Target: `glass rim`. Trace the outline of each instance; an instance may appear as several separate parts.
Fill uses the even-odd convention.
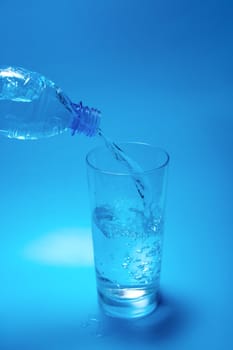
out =
[[[170,158],[169,154],[166,150],[162,148],[149,143],[143,142],[134,141],[131,141],[127,142],[120,142],[116,144],[120,146],[123,145],[132,145],[145,146],[149,148],[154,150],[159,151],[165,155],[165,159],[161,164],[157,166],[153,166],[152,168],[147,170],[127,172],[117,171],[112,171],[104,169],[102,169],[93,164],[90,160],[91,155],[95,153],[97,151],[102,149],[103,150],[108,148],[105,146],[98,146],[92,149],[87,153],[86,158],[86,163],[89,167],[97,172],[102,173],[107,175],[124,176],[132,176],[132,174],[136,174],[140,175],[152,173],[160,169],[164,168],[168,165]]]

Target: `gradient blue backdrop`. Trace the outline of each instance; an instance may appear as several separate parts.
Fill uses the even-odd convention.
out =
[[[116,141],[146,141],[167,149],[171,156],[162,278],[163,301],[159,310],[146,319],[129,323],[106,319],[99,315],[96,303],[95,281],[91,250],[89,206],[84,155],[101,141],[67,134],[36,142],[26,142],[0,138],[0,350],[36,349],[46,350],[101,349],[229,349],[233,348],[232,267],[232,239],[233,117],[232,113],[233,81],[233,2],[225,0],[143,0],[68,0],[64,1],[0,0],[0,64],[5,65],[17,65],[43,73],[59,84],[74,101],[81,101],[102,110],[102,127],[106,134]]]

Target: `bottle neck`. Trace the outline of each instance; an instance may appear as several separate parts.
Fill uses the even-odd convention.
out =
[[[100,120],[101,112],[94,108],[90,108],[87,106],[83,106],[82,102],[78,103],[79,104],[72,103],[72,108],[73,120],[70,127],[72,130],[72,135],[74,135],[77,133],[82,133],[86,135],[91,137],[97,135],[99,132]]]
[[[72,131],[72,136],[78,133],[82,133],[86,135],[91,137],[96,135],[99,133],[100,119],[101,113],[97,109],[86,107],[88,106],[83,106],[82,102],[78,103],[79,104],[74,103],[64,94],[60,88],[57,88],[56,92],[58,97],[60,101],[72,115],[72,120],[69,126]]]

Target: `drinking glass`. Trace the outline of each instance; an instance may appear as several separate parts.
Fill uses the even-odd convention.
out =
[[[132,318],[141,317],[150,313],[157,307],[159,299],[159,284],[161,268],[164,224],[164,215],[169,157],[166,151],[148,144],[134,142],[118,144],[113,150],[107,147],[100,147],[90,151],[86,157],[88,178],[88,183],[91,205],[92,231],[97,287],[99,302],[105,313],[113,317]]]

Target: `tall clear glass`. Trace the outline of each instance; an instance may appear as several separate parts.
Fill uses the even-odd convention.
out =
[[[111,316],[126,318],[133,318],[145,316],[151,312],[157,307],[162,256],[162,248],[164,225],[164,212],[167,182],[167,170],[170,156],[163,150],[144,143],[125,143],[117,145],[124,151],[124,160],[106,147],[100,147],[90,151],[87,157],[88,182],[91,202],[92,220],[92,230],[96,276],[99,301],[105,313]]]

